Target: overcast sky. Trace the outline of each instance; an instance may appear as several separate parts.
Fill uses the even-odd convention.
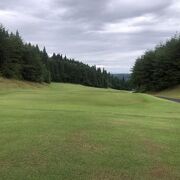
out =
[[[40,45],[40,47],[46,46],[48,53],[52,54],[53,52],[65,54],[68,56],[92,65],[96,65],[102,67],[113,73],[125,73],[130,71],[137,57],[141,55],[145,50],[153,48],[157,43],[162,42],[176,33],[180,31],[180,0],[95,0],[0,0],[0,23],[13,32],[18,29],[24,41]]]

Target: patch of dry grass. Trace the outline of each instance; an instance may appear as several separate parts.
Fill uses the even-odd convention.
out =
[[[172,98],[176,98],[180,99],[180,85],[178,86],[164,90],[156,93],[151,93],[154,95],[158,96],[162,96]]]
[[[37,83],[25,81],[21,81],[13,79],[7,79],[0,77],[0,90],[16,89],[18,88],[22,89],[23,88],[29,89],[27,88],[41,88],[46,86],[48,85],[44,83],[44,84]]]

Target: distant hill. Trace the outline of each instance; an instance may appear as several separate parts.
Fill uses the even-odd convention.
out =
[[[132,74],[126,74],[128,73],[124,74],[123,73],[119,74],[113,74],[113,76],[118,78],[119,79],[123,79],[123,76],[126,81],[130,79],[131,75]]]

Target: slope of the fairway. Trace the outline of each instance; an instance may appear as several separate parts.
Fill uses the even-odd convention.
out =
[[[53,85],[36,88],[25,87],[7,88],[0,88],[0,179],[27,180],[65,179],[81,180],[124,180],[133,179],[137,180],[152,179],[180,179],[180,104],[175,103],[153,97],[148,95],[138,94],[108,89],[99,89],[67,84],[51,84]]]
[[[175,98],[180,99],[180,85],[178,86],[177,86],[173,88],[167,89],[157,93],[155,93],[155,95],[160,96],[171,98]]]

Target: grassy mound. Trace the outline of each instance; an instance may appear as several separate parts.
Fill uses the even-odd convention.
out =
[[[13,89],[11,82],[9,85],[5,82],[6,88],[0,87],[0,175],[1,179],[15,179],[19,180],[24,179],[28,180],[36,179],[40,180],[49,179],[70,179],[77,180],[81,179],[92,180],[135,179],[139,180],[143,179],[179,179],[180,177],[180,104],[178,104],[146,95],[108,89],[99,89],[67,84],[53,84],[40,88],[36,88],[32,85],[19,86]]]
[[[180,99],[180,85],[178,86],[173,88],[167,89],[163,91],[156,93],[154,94],[158,96],[163,96],[171,98],[176,98]]]

